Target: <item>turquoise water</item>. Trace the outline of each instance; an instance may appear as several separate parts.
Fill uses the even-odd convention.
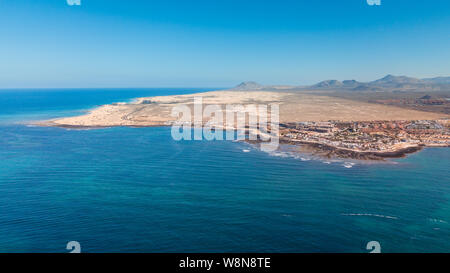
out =
[[[57,128],[28,127],[22,124],[25,120],[71,115],[99,104],[128,100],[134,97],[204,91],[199,89],[143,89],[139,90],[68,90],[0,91],[0,252],[68,252],[65,248],[68,241],[79,241],[83,252],[368,252],[365,248],[368,241],[380,241],[382,252],[450,252],[450,197],[449,148],[429,149],[386,164],[369,164],[358,162],[350,168],[346,168],[343,161],[329,162],[315,159],[291,157],[284,153],[266,154],[246,144],[224,141],[172,141],[169,128],[114,128],[94,130],[69,130]]]

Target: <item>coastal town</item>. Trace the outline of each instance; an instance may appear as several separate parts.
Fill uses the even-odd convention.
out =
[[[316,122],[301,122],[280,124],[280,139],[283,143],[296,144],[305,144],[314,148],[315,153],[321,153],[328,156],[347,157],[359,159],[381,159],[387,157],[401,157],[408,153],[415,152],[425,146],[446,147],[450,147],[450,132],[449,127],[450,123],[448,119],[441,120],[420,120],[408,121],[404,120],[394,121],[370,121],[346,122],[338,121]]]

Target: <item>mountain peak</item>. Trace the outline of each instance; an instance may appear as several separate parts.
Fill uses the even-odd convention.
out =
[[[264,87],[260,84],[256,82],[252,81],[246,81],[241,83],[234,88],[232,89],[237,90],[258,90],[263,88]]]
[[[361,83],[355,80],[345,80],[342,82],[344,86],[349,87],[355,87],[360,85]]]
[[[343,85],[343,83],[337,80],[327,80],[320,82],[314,85],[314,87],[322,88],[331,87],[339,87]]]
[[[421,80],[416,78],[404,76],[397,76],[390,74],[389,74],[384,77],[380,79],[374,81],[371,83],[380,84],[415,84],[420,83],[423,81]]]

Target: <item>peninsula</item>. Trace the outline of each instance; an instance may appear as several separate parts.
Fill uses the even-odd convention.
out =
[[[357,91],[353,90],[342,90],[342,85],[331,88],[335,81],[307,87],[271,86],[261,86],[256,83],[244,83],[232,89],[183,95],[162,96],[139,98],[130,103],[115,103],[98,107],[81,116],[62,118],[39,122],[38,125],[71,128],[97,128],[119,126],[141,127],[156,126],[171,126],[178,118],[171,115],[174,106],[183,105],[193,108],[194,97],[202,97],[204,105],[220,105],[224,110],[226,105],[234,104],[245,105],[261,105],[278,104],[280,109],[279,116],[280,126],[279,135],[281,143],[296,145],[302,150],[328,157],[348,158],[378,160],[388,157],[401,157],[408,153],[415,152],[426,146],[441,147],[450,147],[450,115],[448,111],[450,92],[445,91],[445,86],[439,85],[444,91],[438,90],[432,99],[430,95],[422,96],[421,90],[410,90],[411,85],[399,95],[402,88],[372,91],[378,85],[371,85],[369,90]],[[259,112],[255,111],[246,114],[258,116]],[[204,119],[202,123],[211,125],[211,121]],[[384,81],[380,88],[388,88]],[[431,84],[426,88],[434,88]],[[408,104],[401,101],[414,102]],[[416,101],[410,98],[417,97]]]

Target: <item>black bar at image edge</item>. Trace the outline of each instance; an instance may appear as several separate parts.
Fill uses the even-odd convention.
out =
[[[112,268],[125,265],[140,265],[146,268],[165,270],[157,272],[285,272],[300,272],[312,267],[316,270],[328,268],[363,269],[360,264],[364,264],[373,269],[385,269],[387,265],[397,264],[403,267],[413,267],[421,265],[425,265],[431,261],[435,264],[448,261],[450,254],[251,254],[247,253],[243,254],[89,254],[84,253],[80,254],[0,254],[0,261],[3,265],[11,263],[17,267],[28,265],[28,260],[38,267],[50,267],[57,262],[70,265],[71,269],[83,269],[88,263],[90,268],[102,268],[107,267]]]

